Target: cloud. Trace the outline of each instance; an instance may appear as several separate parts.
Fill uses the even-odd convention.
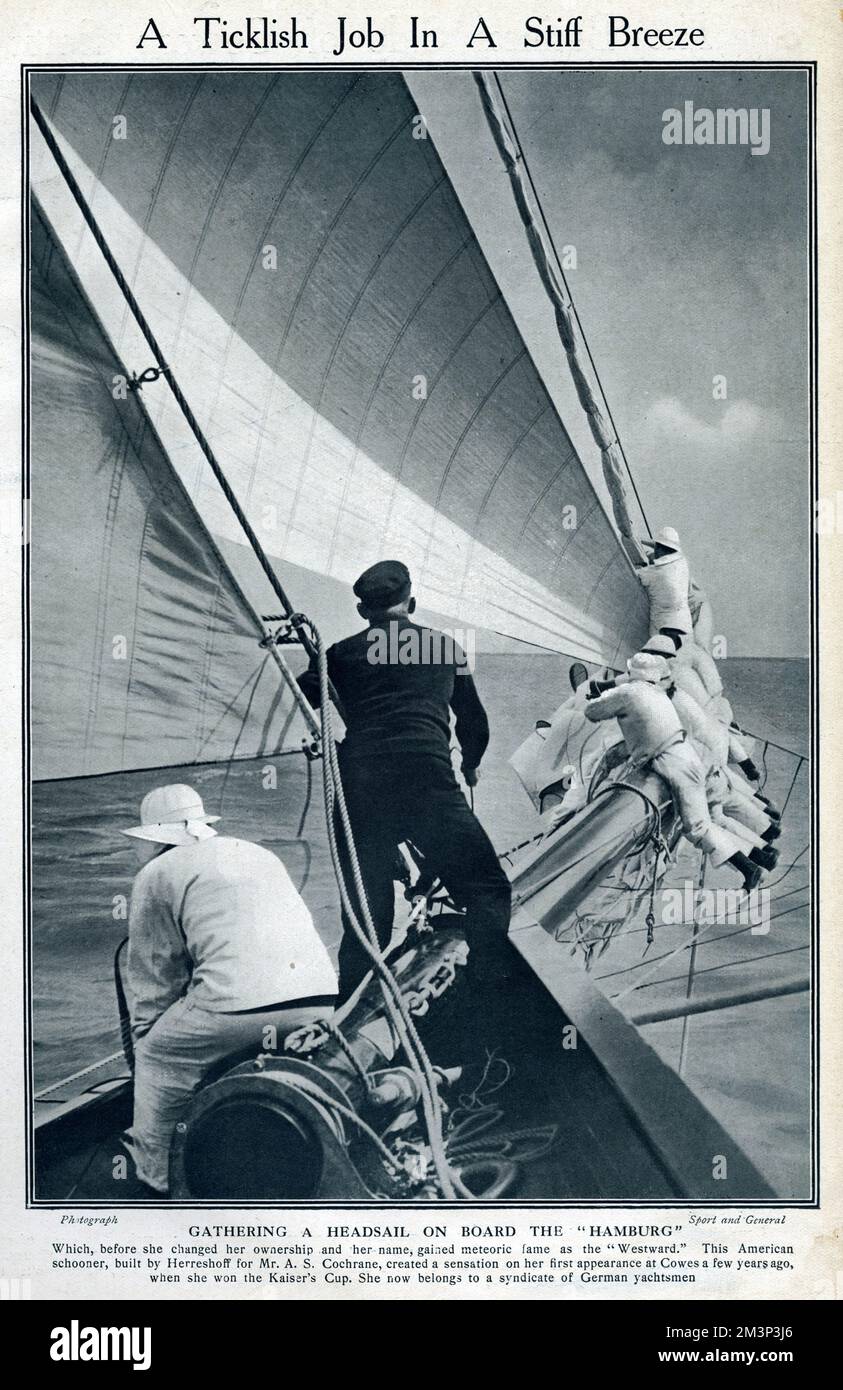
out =
[[[645,418],[653,433],[661,437],[668,437],[675,441],[680,440],[705,448],[716,449],[741,446],[759,432],[763,419],[762,412],[748,400],[738,400],[725,406],[716,425],[696,417],[677,397],[661,397],[649,407]]]

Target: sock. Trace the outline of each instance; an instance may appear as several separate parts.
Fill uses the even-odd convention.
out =
[[[778,861],[778,852],[772,845],[768,845],[763,849],[756,847],[752,851],[748,858],[754,863],[767,870],[773,869],[776,865]]]

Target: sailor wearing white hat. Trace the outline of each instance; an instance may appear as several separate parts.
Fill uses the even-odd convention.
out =
[[[643,647],[644,651],[657,653],[671,659],[674,682],[679,690],[683,691],[711,716],[727,726],[733,717],[731,707],[723,694],[722,680],[713,658],[693,640],[677,632],[661,632],[651,636]]]
[[[215,836],[217,832],[212,829],[212,824],[219,821],[219,815],[206,815],[201,797],[190,787],[182,783],[152,789],[142,800],[140,810],[140,825],[121,831],[126,836],[155,845],[184,845]]]
[[[707,722],[706,740],[711,746],[713,761],[726,770],[730,786],[737,796],[753,798],[754,794],[744,777],[757,782],[759,774],[736,728],[732,723],[733,711],[723,692],[723,685],[715,661],[694,641],[685,641],[678,635],[660,633],[649,638],[642,651],[661,655],[670,661],[673,680],[680,698],[674,701],[677,707],[685,701],[690,703],[689,715],[696,722],[693,708],[698,709]],[[764,825],[759,831],[760,820],[751,807],[752,825],[760,834],[766,830]],[[683,727],[689,727],[683,718]]]
[[[700,757],[687,737],[666,689],[671,685],[670,665],[663,655],[638,651],[627,663],[628,681],[590,699],[586,716],[595,722],[617,717],[632,759],[640,766],[647,764],[669,785],[686,837],[710,857],[715,866],[728,862],[741,873],[747,890],[754,888],[760,880],[761,868],[744,853],[745,841],[725,827],[714,823],[710,816],[705,786],[706,772]]]
[[[330,1015],[337,989],[336,973],[308,911],[279,858],[258,844],[217,834],[197,792],[187,785],[175,784],[154,789],[142,799],[140,824],[121,832],[135,841],[142,866],[133,883],[129,920],[128,990],[135,1051],[134,1116],[130,1139],[139,1179],[157,1193],[167,1194],[168,1156],[173,1130],[188,1101],[211,1067],[246,1048],[259,1052],[269,1038],[274,1044],[307,1022]]]
[[[648,593],[650,609],[650,633],[655,634],[666,627],[689,635],[693,630],[693,620],[689,604],[690,574],[688,562],[681,550],[678,534],[672,527],[665,527],[653,538],[645,539],[641,544],[653,552],[650,562],[635,571]]]

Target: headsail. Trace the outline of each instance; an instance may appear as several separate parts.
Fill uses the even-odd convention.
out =
[[[33,753],[36,778],[67,777],[168,764],[184,764],[276,750],[295,717],[293,702],[258,643],[262,628],[170,466],[138,394],[119,390],[125,373],[44,218],[36,206],[32,230],[33,530],[37,562],[33,567]]]

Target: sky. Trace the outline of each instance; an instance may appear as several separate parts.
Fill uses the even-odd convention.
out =
[[[741,70],[708,72],[522,71],[501,73],[503,89],[556,244],[576,248],[576,266],[566,274],[651,526],[672,525],[680,532],[695,575],[713,602],[715,626],[731,656],[804,656],[809,649],[808,568],[810,521],[807,287],[806,79],[802,72]],[[583,437],[550,318],[525,264],[514,221],[507,223],[507,183],[495,151],[484,137],[477,93],[470,78],[450,73],[410,81],[438,148],[513,311],[554,395],[554,378],[578,447]],[[754,156],[746,146],[667,146],[662,139],[664,110],[696,107],[766,108],[770,114],[770,152]],[[715,377],[725,377],[725,398],[715,398]]]

